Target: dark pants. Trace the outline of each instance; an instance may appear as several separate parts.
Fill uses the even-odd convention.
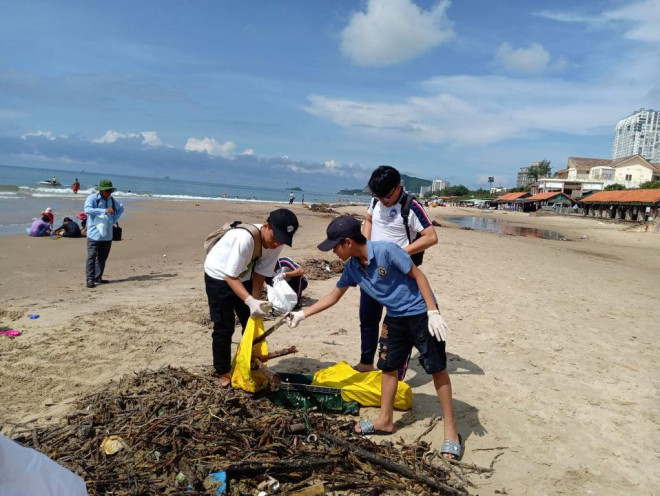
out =
[[[86,281],[93,281],[102,277],[105,267],[106,261],[110,252],[112,241],[98,241],[87,239]]]
[[[384,306],[372,298],[362,290],[360,292],[360,307],[359,312],[361,336],[361,352],[360,363],[367,365],[373,365],[374,361],[374,356],[378,347],[380,332],[380,322]],[[398,376],[399,380],[404,380],[409,363],[410,353],[404,364],[398,371]]]
[[[250,315],[249,307],[235,294],[226,281],[213,278],[205,274],[205,284],[211,319],[213,323],[212,341],[213,365],[217,373],[221,375],[229,372],[231,368],[231,348],[232,338],[235,328],[235,315],[237,315],[243,331],[244,330]],[[252,290],[252,281],[246,281],[242,283],[250,295]]]

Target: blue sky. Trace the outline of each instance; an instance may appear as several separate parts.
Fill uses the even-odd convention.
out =
[[[495,176],[497,185],[514,186],[517,169],[539,159],[549,159],[555,171],[565,166],[568,156],[610,157],[615,122],[642,107],[660,109],[660,0],[580,2],[557,0],[547,2],[474,0],[434,1],[412,0],[322,1],[116,1],[112,2],[0,0],[0,164],[180,178],[239,184],[261,183],[276,187],[286,182],[322,192],[365,185],[371,171],[380,164],[391,164],[403,172],[428,179],[436,178],[474,188],[487,186],[487,176]]]

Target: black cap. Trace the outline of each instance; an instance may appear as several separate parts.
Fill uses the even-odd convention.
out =
[[[269,225],[273,231],[275,239],[279,242],[292,247],[292,238],[299,226],[298,220],[295,214],[291,211],[287,209],[281,208],[271,212],[267,220]]]
[[[355,239],[361,235],[361,223],[355,218],[351,216],[342,216],[333,220],[328,226],[326,231],[327,239],[319,244],[317,248],[322,251],[330,251],[338,244],[347,238]]]

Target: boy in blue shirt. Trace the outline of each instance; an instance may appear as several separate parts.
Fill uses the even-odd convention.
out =
[[[362,420],[355,425],[355,433],[362,434],[377,432],[393,433],[394,429],[393,416],[393,405],[398,383],[398,370],[403,366],[413,347],[418,348],[420,355],[419,360],[425,371],[432,376],[435,388],[444,416],[444,442],[441,451],[446,458],[461,459],[463,452],[462,439],[456,429],[452,400],[451,384],[446,367],[445,339],[449,330],[438,309],[427,278],[413,263],[409,255],[394,242],[370,242],[362,235],[360,222],[352,217],[344,216],[332,221],[327,229],[327,239],[317,246],[322,251],[332,251],[345,262],[343,273],[334,290],[307,309],[289,314],[287,320],[290,327],[296,327],[303,320],[336,304],[350,286],[359,285],[362,291],[387,308],[387,314],[382,328],[379,356],[377,367],[382,371],[381,396],[381,410],[376,421]]]

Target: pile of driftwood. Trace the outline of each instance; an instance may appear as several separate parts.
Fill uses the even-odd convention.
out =
[[[310,258],[302,261],[301,264],[305,270],[305,277],[309,280],[324,280],[339,275],[343,270],[343,263],[341,260],[337,259],[331,261],[323,259]]]
[[[392,440],[376,444],[368,439],[354,436],[350,419],[315,411],[291,411],[276,406],[265,397],[229,388],[220,388],[210,372],[193,372],[183,369],[166,368],[156,371],[145,371],[126,377],[77,403],[63,425],[32,429],[13,437],[21,443],[38,449],[84,478],[90,495],[231,494],[286,494],[290,495],[339,494],[467,494],[467,474],[489,470],[457,462],[447,463],[423,441],[410,444]]]

